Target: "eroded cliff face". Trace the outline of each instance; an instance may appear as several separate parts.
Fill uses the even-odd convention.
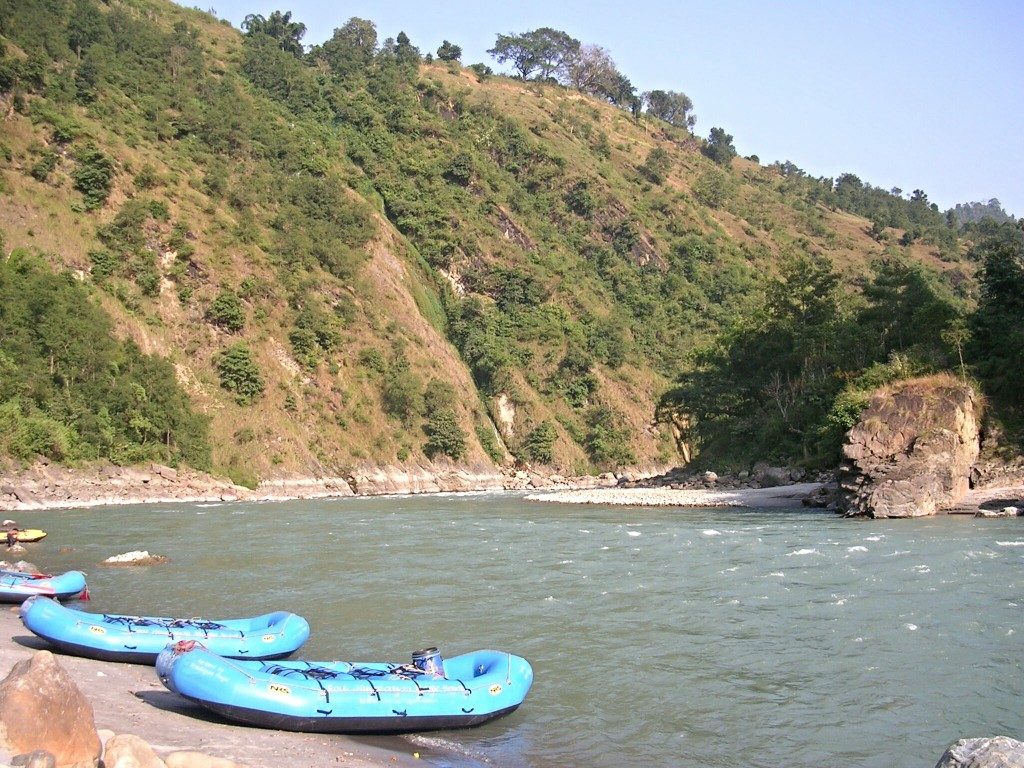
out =
[[[950,376],[943,375],[901,382],[881,389],[874,393],[858,424],[847,433],[843,448],[843,460],[839,471],[840,509],[848,515],[864,515],[876,518],[925,516],[936,514],[956,504],[968,492],[971,469],[979,454],[980,401],[971,387]]]

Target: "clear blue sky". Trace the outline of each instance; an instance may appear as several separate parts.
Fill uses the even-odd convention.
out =
[[[423,52],[434,51],[444,38],[463,47],[463,63],[483,62],[500,69],[486,53],[499,33],[522,32],[545,26],[563,30],[582,42],[608,48],[618,67],[641,92],[658,88],[685,92],[695,104],[696,132],[704,136],[716,125],[726,129],[742,155],[757,154],[763,163],[789,159],[814,176],[852,173],[881,188],[923,189],[943,210],[961,202],[998,198],[1009,213],[1024,217],[1024,3],[1020,0],[784,0],[625,0],[616,3],[605,0],[450,0],[446,2],[349,0],[338,4],[324,0],[209,0],[217,14],[238,26],[246,14],[288,10],[309,28],[304,43],[320,43],[353,15],[375,22],[380,41],[404,31]]]

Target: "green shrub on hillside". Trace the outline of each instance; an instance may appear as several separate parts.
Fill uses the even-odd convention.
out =
[[[629,433],[618,414],[605,405],[598,405],[590,408],[586,415],[587,430],[584,445],[592,462],[601,469],[610,469],[626,466],[636,462],[636,457],[629,444]]]
[[[419,377],[406,366],[397,366],[393,365],[384,378],[381,391],[382,405],[386,413],[408,425],[418,416],[424,412],[424,406],[422,386]]]
[[[728,201],[730,192],[728,180],[725,174],[716,170],[709,170],[702,175],[693,186],[693,195],[703,204],[711,208],[720,208]]]
[[[372,347],[368,347],[360,350],[357,359],[358,364],[363,368],[375,374],[382,375],[387,371],[387,362],[379,349]]]
[[[222,387],[235,395],[236,402],[240,405],[250,405],[264,393],[265,382],[249,348],[244,342],[238,342],[226,348],[215,356],[215,363]]]
[[[504,455],[500,447],[492,424],[488,422],[485,424],[476,424],[475,431],[478,440],[481,446],[494,463],[502,463]]]
[[[432,378],[425,387],[423,394],[424,411],[429,415],[446,408],[454,408],[457,402],[458,397],[454,387],[449,382],[436,378]]]
[[[424,446],[424,452],[431,460],[442,454],[455,461],[464,457],[466,453],[466,435],[459,423],[455,411],[448,406],[435,411],[430,414],[424,426],[424,431],[428,438]]]
[[[485,64],[481,63],[475,63],[469,66],[469,69],[473,71],[477,78],[477,82],[484,82],[494,74],[492,68]]]
[[[474,170],[474,165],[472,155],[464,151],[458,153],[453,157],[444,173],[444,177],[455,184],[466,186],[472,181]]]
[[[596,199],[590,188],[590,184],[585,180],[580,180],[571,187],[566,194],[564,199],[569,210],[584,218],[589,218],[594,212],[597,205]]]
[[[245,317],[244,308],[240,299],[234,291],[224,288],[215,298],[206,310],[205,317],[212,323],[232,333],[239,333],[245,327]]]
[[[75,153],[76,165],[71,174],[75,189],[83,194],[86,209],[91,210],[101,207],[105,202],[110,193],[114,174],[114,163],[112,159],[94,146],[88,145]]]
[[[672,166],[672,161],[667,151],[660,147],[655,147],[648,154],[644,162],[639,169],[642,174],[653,183],[660,184],[664,182]]]
[[[341,342],[340,320],[337,314],[326,312],[321,306],[315,294],[305,297],[302,307],[295,320],[295,327],[289,334],[289,339],[299,361],[309,369],[315,368],[324,356],[328,355],[340,346]]]
[[[733,136],[726,133],[721,127],[716,127],[711,129],[704,151],[707,156],[720,165],[729,165],[732,159],[737,156],[737,152],[733,144]]]
[[[552,375],[552,383],[564,396],[566,401],[575,408],[581,408],[587,405],[599,387],[599,381],[592,371],[593,360],[584,350],[572,343]]]
[[[53,150],[45,150],[41,154],[38,160],[32,166],[30,170],[30,175],[38,181],[43,182],[47,181],[51,173],[57,165],[60,156]]]
[[[545,464],[551,464],[554,460],[554,445],[557,438],[557,432],[553,424],[545,420],[527,434],[521,447],[521,451],[527,459]]]

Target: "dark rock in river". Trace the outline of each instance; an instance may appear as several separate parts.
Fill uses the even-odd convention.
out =
[[[893,384],[874,393],[858,424],[847,433],[839,476],[841,497],[840,510],[849,515],[865,515],[873,517],[910,517],[931,515],[954,506],[968,491],[971,468],[978,456],[980,405],[972,388],[950,376],[936,376]]]

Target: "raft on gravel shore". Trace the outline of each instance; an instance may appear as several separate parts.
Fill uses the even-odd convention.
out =
[[[309,638],[310,630],[308,622],[299,615],[281,611],[243,619],[224,619],[213,621],[199,618],[181,619],[91,613],[67,608],[46,597],[31,597],[21,605],[20,616],[25,627],[60,650],[69,654],[109,661],[152,664],[166,645],[185,640],[199,640],[215,652],[228,657],[256,659],[282,659],[294,652]]]
[[[476,726],[516,711],[528,693],[534,677],[530,663],[521,657],[500,651],[483,650],[456,656],[425,667],[387,663],[354,663],[338,661],[290,661],[271,663],[223,659],[198,643],[182,642],[166,648],[155,662],[158,676],[169,689],[226,718],[249,725],[282,730],[324,733],[405,733]]]
[[[20,603],[33,596],[41,595],[62,600],[74,598],[87,592],[85,576],[81,571],[70,571],[54,576],[38,573],[32,573],[9,570],[0,570],[0,602],[9,603]]]

